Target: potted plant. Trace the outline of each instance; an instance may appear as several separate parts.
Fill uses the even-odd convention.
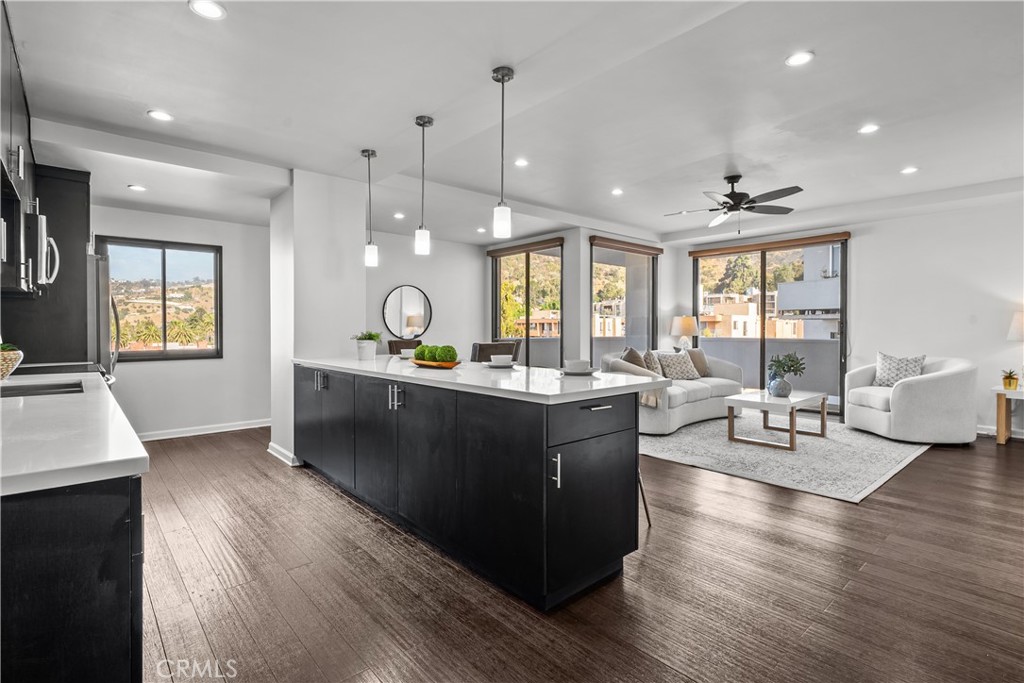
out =
[[[767,366],[770,376],[774,375],[774,379],[769,382],[767,387],[769,394],[775,397],[788,397],[792,391],[792,384],[786,380],[787,375],[799,376],[803,374],[806,368],[804,359],[791,352],[782,356],[776,355],[772,356]]]
[[[15,345],[8,343],[2,343],[0,346],[0,380],[6,379],[18,366],[24,358],[23,352]]]
[[[375,358],[377,345],[381,338],[381,332],[365,331],[351,337],[357,342],[357,360],[372,360]]]
[[[1013,391],[1017,390],[1019,380],[1016,371],[1012,369],[1008,370],[1003,370],[1002,376],[1003,388],[1007,390]]]

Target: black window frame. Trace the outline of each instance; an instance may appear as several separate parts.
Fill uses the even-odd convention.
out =
[[[159,249],[161,253],[161,285],[163,349],[159,351],[133,351],[121,349],[118,354],[118,362],[132,362],[209,359],[222,359],[224,355],[223,332],[223,283],[222,262],[223,250],[221,245],[168,241],[105,235],[95,235],[95,249],[97,255],[109,258],[109,245]],[[166,254],[167,250],[211,253],[214,258],[214,287],[215,349],[167,349],[167,303]]]

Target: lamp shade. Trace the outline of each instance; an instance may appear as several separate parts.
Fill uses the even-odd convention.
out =
[[[364,252],[364,265],[367,267],[377,267],[379,263],[378,258],[378,250],[377,245],[371,243],[365,245]]]
[[[1010,341],[1015,341],[1017,342],[1024,341],[1024,312],[1019,311],[1014,314],[1008,333],[1007,340]]]
[[[430,243],[430,231],[424,228],[420,228],[415,231],[414,252],[417,255],[429,255],[431,246]]]
[[[511,209],[506,205],[500,204],[494,208],[493,217],[493,234],[494,238],[510,238],[512,233],[512,222]]]
[[[424,324],[424,314],[412,314],[406,317],[406,328],[422,328]]]
[[[696,318],[693,316],[677,316],[673,318],[670,334],[673,336],[686,337],[690,337],[698,335],[699,331]]]

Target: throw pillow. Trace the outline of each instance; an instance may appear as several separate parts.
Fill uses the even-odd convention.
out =
[[[620,357],[620,359],[635,365],[641,368],[646,368],[646,366],[643,355],[637,350],[631,347],[626,347]]]
[[[900,380],[921,375],[925,359],[925,355],[903,358],[877,352],[876,373],[873,386],[892,387]]]
[[[695,368],[702,378],[710,376],[710,369],[705,355],[703,349],[687,349],[686,351]]]
[[[662,367],[655,352],[648,350],[643,355],[643,360],[645,365],[648,370],[657,374],[660,376],[664,376],[663,368]]]
[[[696,369],[688,353],[664,353],[658,352],[657,356],[662,368],[664,376],[671,379],[682,380],[690,380],[699,379],[700,375]]]

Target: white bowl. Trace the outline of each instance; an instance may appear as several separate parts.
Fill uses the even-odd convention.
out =
[[[415,349],[407,348],[400,350],[400,354],[402,358],[410,358],[414,357]]]
[[[564,367],[567,370],[574,372],[581,372],[589,369],[590,365],[588,360],[566,360]]]
[[[512,365],[512,355],[508,354],[509,355],[492,355],[490,363],[497,365]]]

